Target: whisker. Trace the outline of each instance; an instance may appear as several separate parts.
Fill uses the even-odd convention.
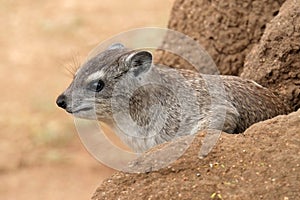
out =
[[[68,74],[72,76],[72,78],[74,78],[77,71],[80,67],[81,66],[80,57],[78,53],[74,54],[73,54],[71,59],[70,60],[66,65],[66,69],[68,73]]]
[[[73,78],[73,71],[72,73],[69,69],[69,66],[67,66],[66,61],[60,60],[55,62],[57,62],[57,64],[61,70],[61,74],[62,73],[67,76]]]
[[[66,66],[65,71],[66,69],[65,74],[71,78],[73,78],[74,80],[75,75],[73,69],[70,69],[68,66],[67,68]]]

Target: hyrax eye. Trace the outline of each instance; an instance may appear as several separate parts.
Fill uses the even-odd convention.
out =
[[[92,81],[92,82],[88,84],[87,90],[88,89],[94,92],[99,92],[103,89],[105,84],[104,83],[102,80],[94,80],[96,81]]]

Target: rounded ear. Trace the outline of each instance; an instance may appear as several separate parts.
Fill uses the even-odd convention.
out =
[[[127,66],[129,67],[129,71],[132,71],[136,77],[143,73],[147,72],[151,67],[152,65],[152,55],[150,52],[146,51],[140,51],[132,53],[126,58],[126,60],[125,61]]]
[[[119,43],[114,43],[110,45],[107,49],[107,50],[120,49],[124,49],[125,47],[123,44]]]

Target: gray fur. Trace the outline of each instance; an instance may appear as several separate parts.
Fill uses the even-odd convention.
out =
[[[152,57],[149,52],[126,49],[123,45],[115,44],[103,52],[88,60],[78,71],[73,81],[63,94],[67,105],[65,109],[76,117],[88,119],[96,119],[106,123],[112,127],[123,141],[136,152],[141,152],[163,142],[168,141],[180,136],[193,134],[202,129],[216,129],[231,133],[241,133],[252,124],[282,114],[286,114],[289,110],[282,100],[267,89],[250,80],[244,80],[238,77],[228,76],[206,75],[187,70],[176,70],[152,65]],[[96,77],[100,79],[106,84],[100,92],[87,91],[88,80]]]

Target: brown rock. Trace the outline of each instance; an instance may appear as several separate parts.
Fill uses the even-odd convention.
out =
[[[242,1],[238,0],[225,1],[195,0],[176,0],[173,7],[168,27],[169,28],[183,33],[198,41],[201,46],[207,51],[214,60],[221,74],[237,75],[241,72],[244,62],[245,57],[251,49],[260,39],[267,23],[277,14],[280,6],[285,0],[246,0]],[[171,54],[160,52],[158,58],[159,62],[169,66],[178,67],[191,68],[186,61]],[[167,41],[171,43],[174,41]]]
[[[243,199],[247,200],[258,199],[297,199],[300,195],[300,116],[300,110],[285,116],[280,116],[266,121],[257,123],[246,130],[245,134],[233,135],[223,133],[216,146],[210,154],[205,159],[199,159],[198,154],[203,136],[204,131],[196,137],[192,144],[182,157],[168,167],[159,170],[159,171],[146,173],[134,174],[119,172],[103,182],[92,198],[93,200],[102,199],[202,199]]]
[[[254,80],[262,85],[282,94],[287,97],[294,110],[300,108],[300,0],[288,0],[282,7],[278,15],[268,24],[264,34],[261,39],[261,40],[252,50],[246,58],[245,66],[241,77]]]

